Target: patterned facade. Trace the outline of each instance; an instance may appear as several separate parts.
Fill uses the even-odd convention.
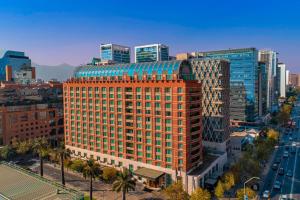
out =
[[[65,144],[77,156],[94,158],[103,164],[119,167],[126,167],[133,171],[140,167],[144,167],[161,171],[175,179],[179,170],[184,174],[202,163],[202,144],[201,91],[201,84],[193,78],[191,66],[185,61],[172,61],[168,62],[160,62],[136,64],[103,66],[89,66],[81,67],[76,70],[73,78],[64,83]]]
[[[230,66],[228,62],[223,60],[213,59],[190,59],[192,68],[197,80],[202,84],[202,104],[203,126],[204,128],[202,136],[203,140],[204,141],[216,143],[222,143],[227,141],[229,137],[230,133],[229,126],[230,126],[229,111],[229,107],[230,103],[229,99],[230,87]]]

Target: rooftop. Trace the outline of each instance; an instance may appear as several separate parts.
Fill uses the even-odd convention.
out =
[[[141,77],[144,75],[164,75],[162,74],[171,75],[175,74],[179,75],[179,78],[185,79],[192,79],[193,76],[191,67],[189,61],[182,61],[175,60],[171,61],[152,62],[140,63],[134,63],[120,64],[100,66],[91,65],[87,66],[81,66],[77,68],[74,73],[75,78],[86,77],[121,77],[125,74],[130,77],[134,77],[134,75]]]
[[[78,200],[83,200],[83,194],[71,189],[67,188],[62,185],[55,182],[50,181],[32,172],[26,170],[15,165],[10,164],[5,162],[0,162],[0,199],[17,200],[42,200],[40,199],[49,200],[71,200],[69,199]]]
[[[153,169],[142,167],[140,168],[135,171],[134,172],[135,175],[140,176],[154,180],[160,177],[166,173],[159,171]]]

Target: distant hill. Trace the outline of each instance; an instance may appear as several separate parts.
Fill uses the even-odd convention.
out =
[[[37,79],[41,79],[47,81],[51,79],[56,79],[60,81],[64,81],[71,77],[75,68],[76,67],[68,64],[62,64],[54,66],[42,65],[34,63],[31,64],[33,65],[31,66],[36,67],[36,75]]]

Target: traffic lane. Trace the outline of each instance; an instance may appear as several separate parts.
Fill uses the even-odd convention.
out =
[[[274,199],[278,199],[280,194],[281,194],[282,187],[284,183],[284,173],[283,175],[279,174],[279,169],[281,168],[285,169],[287,166],[288,162],[288,158],[282,158],[282,160],[279,166],[275,177],[273,183],[271,191],[271,198]],[[279,181],[281,184],[281,188],[279,189],[275,189],[274,186],[275,181]]]
[[[293,179],[293,183],[292,194],[300,194],[300,151],[298,148],[297,160],[296,158],[296,163],[295,168],[296,166],[295,173]]]
[[[286,165],[285,170],[284,178],[282,188],[281,194],[290,194],[291,192],[292,181],[292,177],[290,177],[286,175],[289,169],[293,174],[294,169],[295,155],[296,154],[293,154],[289,153],[289,158]]]

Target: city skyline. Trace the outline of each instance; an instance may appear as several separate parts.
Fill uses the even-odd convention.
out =
[[[77,1],[70,6],[70,1],[45,1],[41,2],[33,0],[29,2],[19,1],[13,3],[7,2],[0,2],[0,17],[7,20],[0,20],[0,24],[2,28],[0,40],[1,48],[6,49],[25,51],[28,56],[35,62],[41,64],[54,65],[65,63],[76,65],[87,63],[94,56],[99,56],[99,48],[101,43],[115,43],[132,47],[140,45],[155,43],[162,43],[170,46],[170,55],[183,52],[217,50],[233,48],[254,47],[261,49],[271,49],[279,53],[280,61],[286,63],[288,69],[292,72],[300,72],[298,55],[300,43],[299,37],[300,27],[297,22],[300,16],[296,9],[300,6],[299,2],[294,1],[284,5],[279,1],[266,2],[253,1],[249,5],[244,2],[233,1],[229,4],[221,1],[209,2],[191,2],[187,5],[175,2],[167,1],[161,2],[155,1],[151,4],[135,1],[131,1],[121,5],[118,1],[103,2],[99,1],[90,1],[88,5],[85,1]],[[219,4],[216,8],[215,3]]]

